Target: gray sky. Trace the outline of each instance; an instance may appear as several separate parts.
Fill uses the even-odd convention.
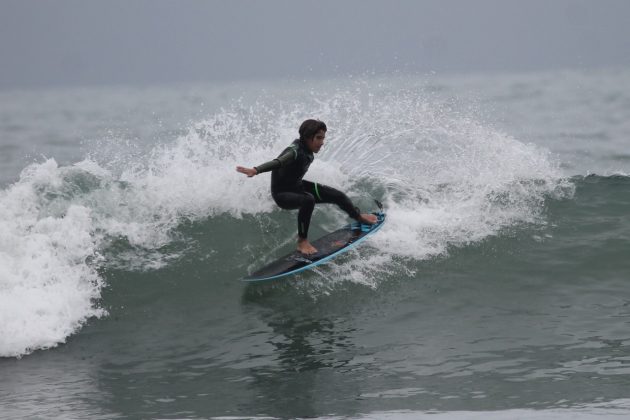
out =
[[[0,0],[0,89],[57,85],[146,84],[197,81],[281,78],[317,78],[369,73],[387,73],[511,71],[622,66],[630,66],[630,0],[421,0],[413,1],[337,0],[311,1],[289,0],[227,0],[223,1],[163,0]]]

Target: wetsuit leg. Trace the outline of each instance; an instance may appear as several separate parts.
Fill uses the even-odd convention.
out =
[[[298,237],[306,239],[307,237],[311,218],[315,203],[315,199],[313,195],[307,192],[297,193],[299,192],[282,192],[273,194],[271,195],[278,206],[284,209],[299,209],[298,216]]]
[[[308,181],[303,181],[304,190],[311,193],[315,199],[315,203],[329,203],[338,205],[343,210],[353,219],[358,219],[360,216],[360,211],[344,193],[331,187]]]

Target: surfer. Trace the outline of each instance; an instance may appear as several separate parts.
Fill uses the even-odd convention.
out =
[[[236,170],[250,177],[272,170],[271,181],[271,194],[276,204],[283,209],[298,209],[298,251],[307,255],[314,254],[318,251],[307,239],[311,217],[315,204],[324,203],[336,204],[352,218],[362,223],[373,224],[377,223],[377,217],[372,214],[361,214],[359,210],[344,193],[328,186],[305,180],[303,178],[314,159],[314,153],[318,153],[323,146],[327,129],[326,124],[320,120],[308,119],[302,123],[299,129],[299,139],[294,140],[277,158],[252,168],[237,166]]]

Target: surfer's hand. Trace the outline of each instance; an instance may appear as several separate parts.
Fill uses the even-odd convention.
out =
[[[258,171],[254,168],[246,168],[241,166],[237,166],[236,169],[237,171],[246,175],[249,177],[253,177],[253,176],[257,175]]]

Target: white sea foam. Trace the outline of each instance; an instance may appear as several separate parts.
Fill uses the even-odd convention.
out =
[[[91,226],[90,210],[81,206],[69,206],[63,214],[58,216],[42,215],[37,188],[46,183],[53,184],[58,183],[56,163],[49,161],[44,164],[29,168],[23,176],[22,181],[0,194],[0,356],[18,356],[38,348],[52,347],[61,342],[90,317],[102,315],[103,311],[97,308],[93,301],[99,294],[101,283],[93,268],[86,263],[86,259],[95,255],[94,243],[90,234]]]

